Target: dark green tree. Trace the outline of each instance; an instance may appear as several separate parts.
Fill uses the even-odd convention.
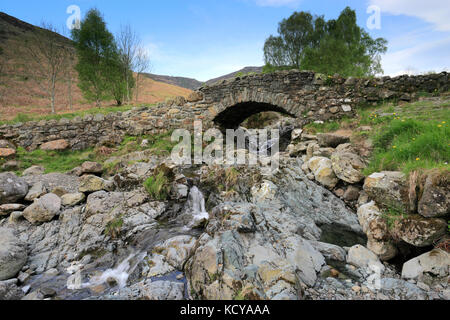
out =
[[[343,76],[355,76],[360,77],[378,74],[383,72],[380,61],[380,57],[387,49],[387,42],[384,38],[372,39],[368,33],[358,26],[355,11],[348,7],[343,10],[338,19],[326,21],[323,17],[313,17],[308,13],[294,13],[289,19],[281,21],[279,29],[280,37],[271,36],[267,39],[265,49],[266,70],[271,70],[270,66],[277,68],[289,68],[306,69],[327,74],[333,74],[337,73]],[[286,59],[277,59],[277,57],[289,57]]]
[[[276,67],[289,66],[299,68],[304,54],[304,50],[310,46],[314,37],[314,18],[310,13],[302,12],[294,12],[288,19],[284,19],[280,22],[278,30],[279,36],[270,36],[266,41],[264,48],[264,52],[266,63]]]
[[[122,83],[120,56],[113,36],[108,30],[105,22],[100,12],[96,9],[91,9],[83,20],[80,25],[80,29],[73,29],[72,36],[77,51],[78,61],[76,67],[79,77],[79,86],[87,100],[94,101],[98,107],[101,101],[113,98],[120,104],[123,100],[123,96],[120,98],[121,91]]]

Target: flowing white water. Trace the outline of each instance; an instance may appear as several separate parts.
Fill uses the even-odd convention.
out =
[[[192,211],[193,216],[194,220],[198,221],[199,220],[209,219],[209,215],[205,208],[205,200],[203,195],[201,191],[195,186],[193,186],[190,191],[189,198],[189,204]]]
[[[209,214],[205,208],[205,200],[203,195],[201,191],[194,185],[190,190],[188,198],[185,209],[185,212],[192,216],[192,220],[188,224],[180,229],[185,232],[197,227],[201,226],[205,221],[209,220]]]
[[[77,273],[68,279],[67,285],[68,289],[74,290],[92,287],[100,285],[108,282],[113,278],[117,284],[120,288],[124,288],[127,284],[128,278],[133,272],[137,266],[146,256],[146,252],[142,252],[140,253],[134,253],[130,255],[115,268],[106,270],[101,274],[97,276],[92,277],[88,283],[82,283],[81,276],[81,272],[77,272]]]
[[[106,283],[110,283],[112,279],[116,282],[118,287],[122,288],[126,287],[129,277],[134,271],[140,262],[144,259],[147,254],[146,250],[137,252],[131,254],[116,267],[115,268],[106,270],[100,274],[92,277],[89,281],[83,283],[82,279],[81,266],[79,265],[74,265],[68,268],[67,272],[72,275],[68,278],[66,286],[71,290],[78,290],[98,286]],[[185,210],[192,216],[192,219],[187,226],[184,226],[183,231],[187,231],[199,226],[209,219],[209,215],[205,208],[205,200],[201,191],[195,186],[190,189],[190,191]]]

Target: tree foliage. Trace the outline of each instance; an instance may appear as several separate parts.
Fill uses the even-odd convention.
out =
[[[98,107],[101,101],[114,98],[119,106],[121,104],[126,94],[125,74],[123,71],[123,63],[113,35],[108,30],[105,22],[100,13],[97,9],[91,9],[83,20],[80,25],[80,29],[73,29],[72,34],[78,57],[78,62],[76,67],[79,77],[79,86],[87,100],[96,102]]]
[[[368,76],[383,73],[380,62],[380,55],[387,50],[387,41],[382,38],[373,39],[366,31],[358,26],[355,11],[348,7],[343,10],[338,19],[326,21],[323,16],[314,16],[306,12],[295,12],[288,19],[284,19],[280,22],[278,30],[279,36],[271,36],[265,41],[264,54],[266,65],[265,71],[270,71],[275,69],[284,68],[308,69],[323,73],[330,74],[338,73],[343,76]]]

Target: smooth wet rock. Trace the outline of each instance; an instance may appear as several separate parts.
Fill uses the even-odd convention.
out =
[[[402,278],[409,279],[417,279],[425,273],[433,274],[435,276],[444,277],[448,277],[450,269],[450,254],[440,249],[435,249],[408,261],[403,265],[402,272]]]
[[[23,213],[24,218],[28,220],[29,222],[34,224],[38,223],[51,221],[59,212],[61,208],[61,199],[57,196],[55,194],[49,193],[38,199],[34,201],[34,203],[25,209]]]
[[[7,280],[12,278],[16,276],[25,264],[27,260],[27,252],[26,245],[21,241],[16,233],[12,229],[4,227],[0,227],[0,281]]]
[[[194,237],[188,236],[178,236],[165,241],[160,247],[162,250],[161,254],[165,256],[165,260],[174,267],[179,270],[183,270],[184,263],[188,260],[192,254],[196,240]]]
[[[10,172],[5,173],[0,173],[0,204],[14,203],[18,201],[23,199],[26,195],[28,191],[28,185],[26,181],[22,178],[17,177],[14,173]]]

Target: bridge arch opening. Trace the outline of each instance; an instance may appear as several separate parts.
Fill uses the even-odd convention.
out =
[[[221,131],[225,133],[226,129],[237,129],[244,126],[244,130],[249,129],[263,129],[269,127],[272,129],[279,129],[278,133],[279,151],[285,151],[291,140],[291,133],[294,128],[292,124],[295,120],[296,116],[290,113],[283,108],[272,104],[255,102],[243,102],[227,108],[216,116],[213,121],[219,127]],[[270,139],[271,132],[268,132],[269,136],[267,137]],[[285,118],[291,118],[292,120]]]
[[[222,129],[236,129],[247,119],[256,114],[264,112],[276,112],[282,115],[289,117],[295,118],[296,116],[290,113],[283,108],[278,106],[266,103],[252,102],[243,102],[227,108],[223,111],[218,114],[214,119],[214,123]]]

